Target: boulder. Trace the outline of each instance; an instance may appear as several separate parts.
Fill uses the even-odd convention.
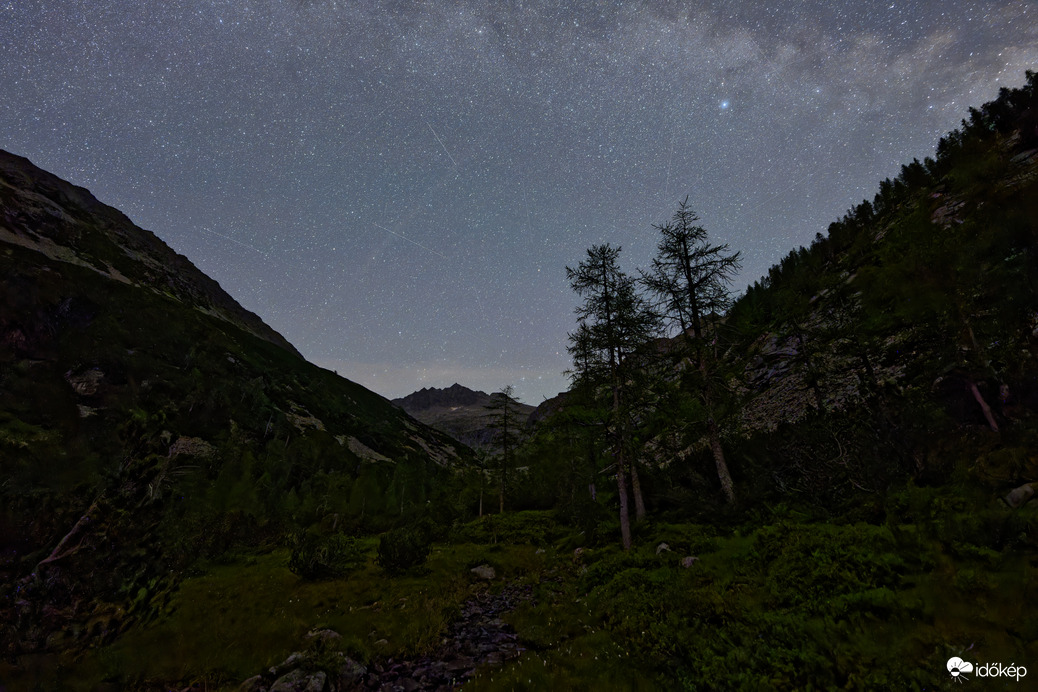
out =
[[[336,685],[339,690],[350,690],[358,688],[362,684],[367,672],[366,667],[344,655],[343,654],[335,676],[335,681]]]
[[[496,577],[496,572],[493,567],[487,564],[483,564],[471,569],[470,572],[482,579],[491,580]]]
[[[699,561],[699,558],[694,556],[687,556],[682,558],[680,562],[681,567],[686,568],[690,568],[695,562]]]
[[[168,455],[171,459],[180,455],[208,458],[214,456],[217,450],[214,446],[201,438],[181,436],[176,441],[170,448]]]
[[[257,675],[242,682],[238,689],[241,692],[268,692],[262,675]]]
[[[1033,484],[1029,483],[1018,487],[1013,490],[1004,497],[1004,500],[1009,507],[1015,509],[1021,507],[1025,504],[1033,497],[1035,492]]]
[[[330,649],[333,650],[339,645],[342,639],[341,635],[333,630],[329,629],[323,629],[319,630],[312,630],[306,635],[306,639],[310,642],[311,647],[322,650]]]
[[[283,675],[287,672],[301,665],[304,660],[303,654],[299,652],[294,652],[284,661],[280,664],[271,667],[269,670],[270,675],[277,678]]]
[[[289,672],[277,679],[269,688],[269,692],[323,692],[327,681],[327,676],[323,671],[309,672],[301,668]]]
[[[72,375],[71,371],[65,375],[66,380],[73,388],[76,393],[81,396],[91,396],[96,394],[105,376],[104,372],[96,368],[76,375]]]

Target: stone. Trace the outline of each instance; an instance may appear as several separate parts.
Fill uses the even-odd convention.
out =
[[[277,666],[272,666],[269,670],[270,675],[276,678],[297,667],[303,662],[304,658],[302,654],[298,652],[293,652],[287,659]]]
[[[72,387],[76,393],[81,396],[91,396],[96,394],[105,376],[104,372],[95,368],[73,376],[71,371],[65,374],[65,379]]]
[[[267,692],[267,688],[264,683],[263,675],[257,675],[242,682],[239,688],[239,692]]]
[[[342,656],[342,661],[338,668],[335,679],[338,689],[343,690],[351,690],[357,688],[362,682],[367,673],[366,667],[353,660],[346,656]]]
[[[699,558],[694,556],[687,556],[682,558],[680,562],[681,567],[686,568],[686,569],[692,567],[695,562],[699,561]]]
[[[655,555],[660,555],[662,552],[671,550],[669,545],[665,542],[661,542],[657,547],[655,551]]]
[[[305,636],[313,647],[324,650],[331,649],[339,645],[342,639],[341,635],[333,630],[329,629],[323,629],[319,630],[312,630]]]
[[[327,675],[324,671],[317,671],[311,676],[308,687],[304,688],[303,692],[322,692],[326,689]]]
[[[470,572],[482,579],[491,580],[496,577],[496,572],[493,567],[487,564],[483,564],[471,569]]]
[[[216,451],[215,447],[201,438],[181,436],[174,443],[170,448],[168,455],[171,459],[180,455],[199,457],[202,458],[209,458],[215,455]]]
[[[1025,504],[1033,497],[1035,492],[1033,484],[1029,483],[1018,487],[1013,490],[1004,497],[1004,500],[1009,507],[1013,509],[1017,509]]]
[[[269,688],[269,692],[323,692],[328,677],[323,671],[311,672],[298,668],[287,673],[276,680]]]

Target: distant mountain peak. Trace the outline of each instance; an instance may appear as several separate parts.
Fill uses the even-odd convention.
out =
[[[492,447],[495,434],[487,406],[503,395],[499,393],[489,394],[485,392],[471,389],[457,383],[445,388],[423,388],[407,396],[391,401],[418,420],[452,436],[471,447]],[[517,420],[525,422],[534,407],[514,400]]]
[[[412,415],[419,411],[443,407],[472,406],[486,406],[491,400],[491,395],[481,391],[473,390],[455,383],[448,388],[437,388],[433,387],[423,388],[407,396],[392,400],[393,403],[399,406]]]

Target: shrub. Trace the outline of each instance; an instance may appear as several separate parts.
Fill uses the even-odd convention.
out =
[[[411,526],[394,529],[386,533],[381,537],[377,552],[376,563],[387,572],[393,574],[398,574],[423,564],[427,559],[430,548],[430,536],[419,527]]]
[[[476,521],[455,527],[450,538],[455,542],[468,542],[486,544],[502,543],[511,544],[525,544],[537,546],[546,546],[566,534],[566,530],[558,525],[549,512],[533,511],[524,511],[513,513],[487,515]]]
[[[296,537],[293,541],[293,546],[289,564],[289,570],[305,579],[314,580],[341,577],[361,564],[364,559],[363,553],[353,537],[337,534],[323,536],[309,531]]]

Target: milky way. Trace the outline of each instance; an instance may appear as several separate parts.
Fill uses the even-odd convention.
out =
[[[1002,87],[1022,85],[1025,69],[1038,69],[1038,10],[1028,1],[843,1],[672,3],[225,1],[0,0],[0,145],[83,187],[161,237],[292,342],[309,359],[390,397],[455,382],[490,392],[509,384],[530,404],[565,388],[566,344],[577,300],[564,277],[594,243],[621,244],[626,269],[647,265],[656,242],[652,225],[667,219],[686,195],[712,236],[745,254],[739,290],[794,248],[810,240],[914,157],[931,156],[938,138]]]

